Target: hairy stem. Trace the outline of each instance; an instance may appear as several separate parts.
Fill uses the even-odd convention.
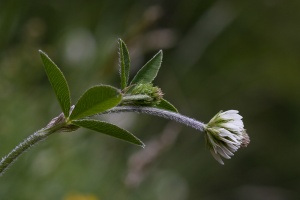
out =
[[[31,147],[36,144],[40,141],[46,138],[49,135],[45,132],[46,131],[42,129],[38,131],[31,135],[22,142],[17,146],[8,154],[4,157],[2,159],[0,163],[0,176],[3,175],[10,165],[14,163],[20,155],[30,148]]]
[[[134,106],[117,106],[102,114],[116,113],[127,112],[131,112],[142,113],[161,117],[167,119],[172,120],[193,128],[202,132],[205,128],[206,126],[205,124],[201,122],[178,113],[168,111],[152,107]]]
[[[18,145],[9,153],[5,156],[2,159],[0,163],[0,176],[2,176],[5,172],[18,158],[20,156],[29,149],[33,146],[37,144],[39,142],[45,139],[50,135],[53,133],[61,131],[68,127],[65,122],[63,114],[58,115],[60,116],[53,118],[48,125],[44,128],[34,133],[28,137],[22,142]]]
[[[66,123],[63,114],[61,114],[55,118],[44,128],[38,131],[31,135],[13,149],[10,153],[3,157],[0,163],[0,176],[4,174],[5,172],[17,159],[21,155],[30,148],[46,138],[53,133],[61,131],[72,131],[77,130],[78,126],[71,125]],[[119,106],[111,109],[106,112],[98,114],[100,115],[105,114],[115,113],[130,112],[142,113],[161,117],[167,119],[172,120],[193,128],[200,131],[204,131],[206,126],[205,124],[201,122],[178,113],[168,111],[152,107],[134,106]]]

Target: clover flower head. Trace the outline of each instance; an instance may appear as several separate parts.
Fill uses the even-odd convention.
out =
[[[245,147],[250,143],[250,139],[244,128],[244,123],[243,125],[242,117],[237,110],[231,110],[223,112],[221,111],[214,116],[205,127],[205,137],[207,145],[210,151],[213,156],[220,164],[224,164],[224,163],[221,157],[228,159],[230,159],[234,154],[240,147]]]

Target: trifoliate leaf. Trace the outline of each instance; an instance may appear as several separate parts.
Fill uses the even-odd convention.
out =
[[[71,104],[70,91],[66,80],[62,72],[57,66],[43,51],[39,50],[40,55],[47,75],[50,82],[55,93],[65,117],[68,117],[69,115],[70,108]]]
[[[178,113],[178,111],[171,103],[164,99],[161,99],[159,104],[154,107],[156,107],[161,109],[170,111]]]
[[[121,88],[122,90],[127,87],[129,77],[130,63],[130,59],[128,50],[126,45],[120,38],[119,41],[119,62],[120,68],[121,84]]]
[[[94,120],[92,119],[84,119],[82,120],[76,120],[72,121],[72,124],[86,128],[92,130],[105,134],[109,135],[111,136],[137,145],[143,147],[145,146],[142,141],[126,130],[123,129],[117,126],[106,122]]]
[[[161,49],[157,54],[142,67],[137,73],[131,82],[131,86],[132,84],[145,83],[151,83],[155,78],[156,77],[161,65],[163,55]]]
[[[80,98],[74,108],[69,118],[71,120],[78,119],[89,116],[97,114],[107,110],[117,105],[121,102],[122,96],[119,91],[119,90],[113,87],[109,86],[102,85],[98,85],[91,88],[86,91]]]

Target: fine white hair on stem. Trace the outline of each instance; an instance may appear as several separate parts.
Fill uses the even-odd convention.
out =
[[[123,112],[131,112],[142,113],[161,117],[167,119],[172,120],[190,127],[200,131],[204,131],[206,126],[205,124],[192,118],[182,115],[178,113],[160,109],[152,107],[134,106],[118,106],[113,108],[106,112],[100,114],[118,113]]]
[[[0,164],[0,176],[2,176],[6,171],[18,158],[21,155],[25,152],[30,148],[38,143],[43,140],[47,138],[49,134],[51,134],[52,133],[46,131],[43,129],[40,130],[31,135],[22,142],[17,146],[8,154],[1,159]]]

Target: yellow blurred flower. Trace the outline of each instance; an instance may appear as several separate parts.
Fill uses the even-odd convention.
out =
[[[64,200],[101,200],[95,196],[96,195],[86,194],[70,194],[66,195],[63,199]]]

